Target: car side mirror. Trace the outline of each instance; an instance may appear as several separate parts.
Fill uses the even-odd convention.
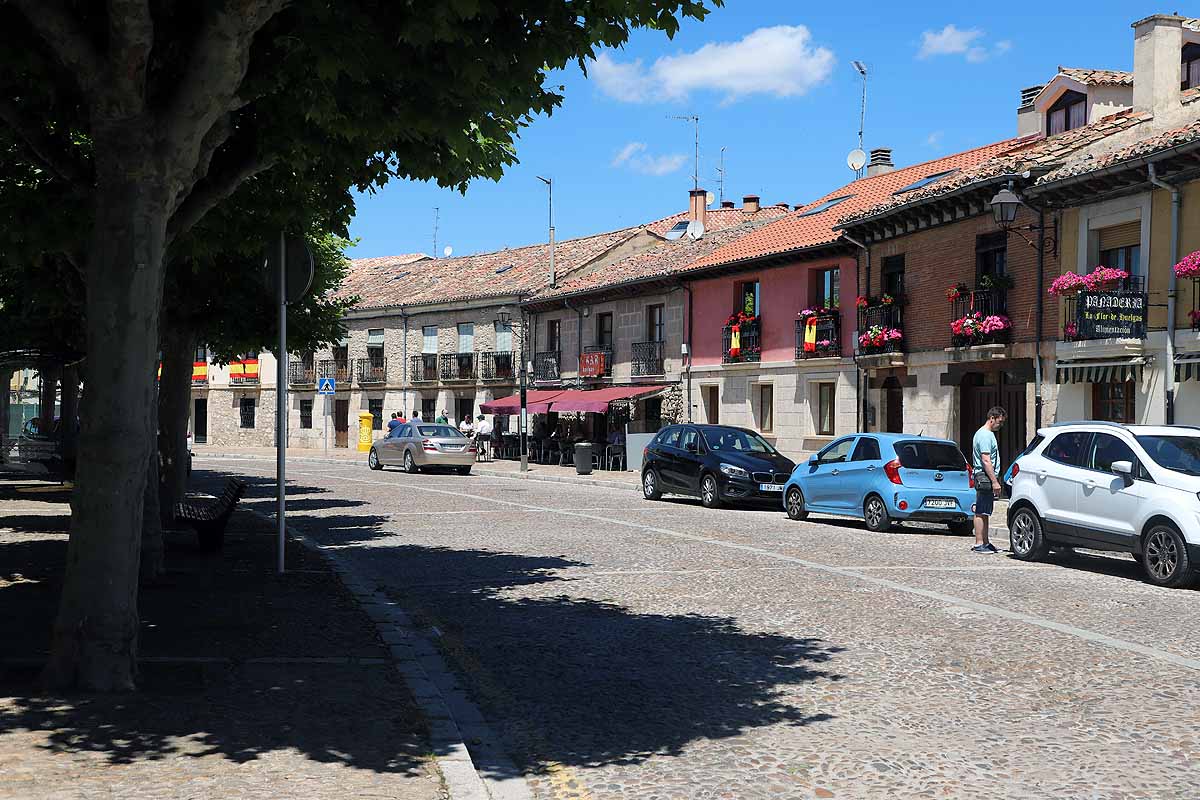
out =
[[[819,462],[818,455],[814,454],[809,457],[808,462],[809,466],[816,466]]]
[[[1114,461],[1111,465],[1111,471],[1115,474],[1123,477],[1127,485],[1133,482],[1133,463],[1124,459],[1123,461]]]

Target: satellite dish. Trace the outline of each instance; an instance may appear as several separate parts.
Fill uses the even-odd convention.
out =
[[[706,193],[706,205],[712,205],[715,199],[715,195],[710,191]]]
[[[846,160],[847,166],[852,170],[857,171],[863,168],[867,161],[867,155],[862,149],[856,148],[849,153]]]
[[[686,229],[686,234],[690,239],[695,240],[702,238],[705,232],[705,225],[699,220],[694,220],[689,222]]]
[[[443,250],[443,255],[447,258],[451,256],[453,252],[453,248],[450,246],[446,246]]]

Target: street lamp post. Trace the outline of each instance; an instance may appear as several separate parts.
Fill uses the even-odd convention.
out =
[[[520,359],[519,372],[520,410],[518,422],[520,457],[520,472],[528,472],[527,405],[527,375],[526,362],[524,356],[524,335],[522,335],[520,349],[518,355]],[[511,318],[511,313],[506,306],[499,309],[498,318],[502,325],[509,325]]]

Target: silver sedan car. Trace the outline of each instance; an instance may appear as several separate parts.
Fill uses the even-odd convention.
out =
[[[404,423],[391,429],[388,434],[374,442],[369,452],[368,462],[371,469],[379,470],[388,465],[401,466],[410,474],[419,472],[426,468],[449,468],[463,475],[469,474],[476,459],[477,448],[472,440],[449,424],[423,423]]]

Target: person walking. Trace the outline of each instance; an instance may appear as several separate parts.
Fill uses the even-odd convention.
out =
[[[1006,412],[1002,407],[996,406],[989,409],[986,422],[975,433],[972,444],[972,465],[976,490],[976,500],[974,514],[975,545],[971,551],[977,553],[998,553],[997,548],[989,541],[989,525],[995,502],[1000,496],[1002,487],[998,477],[1000,467],[998,445],[995,433],[1002,428],[1007,416]]]
[[[448,424],[448,414],[447,410],[443,409],[440,415],[435,418],[435,424]]]
[[[388,428],[389,432],[403,423],[399,420],[399,415],[397,412],[393,412],[390,419],[388,423]]]
[[[419,409],[414,409],[411,419],[411,422],[414,426],[420,424],[422,421]],[[414,431],[415,434],[415,428]]]
[[[477,450],[480,460],[491,461],[491,446],[494,428],[492,423],[483,414],[479,414],[477,418],[477,423],[475,427],[475,431]]]

